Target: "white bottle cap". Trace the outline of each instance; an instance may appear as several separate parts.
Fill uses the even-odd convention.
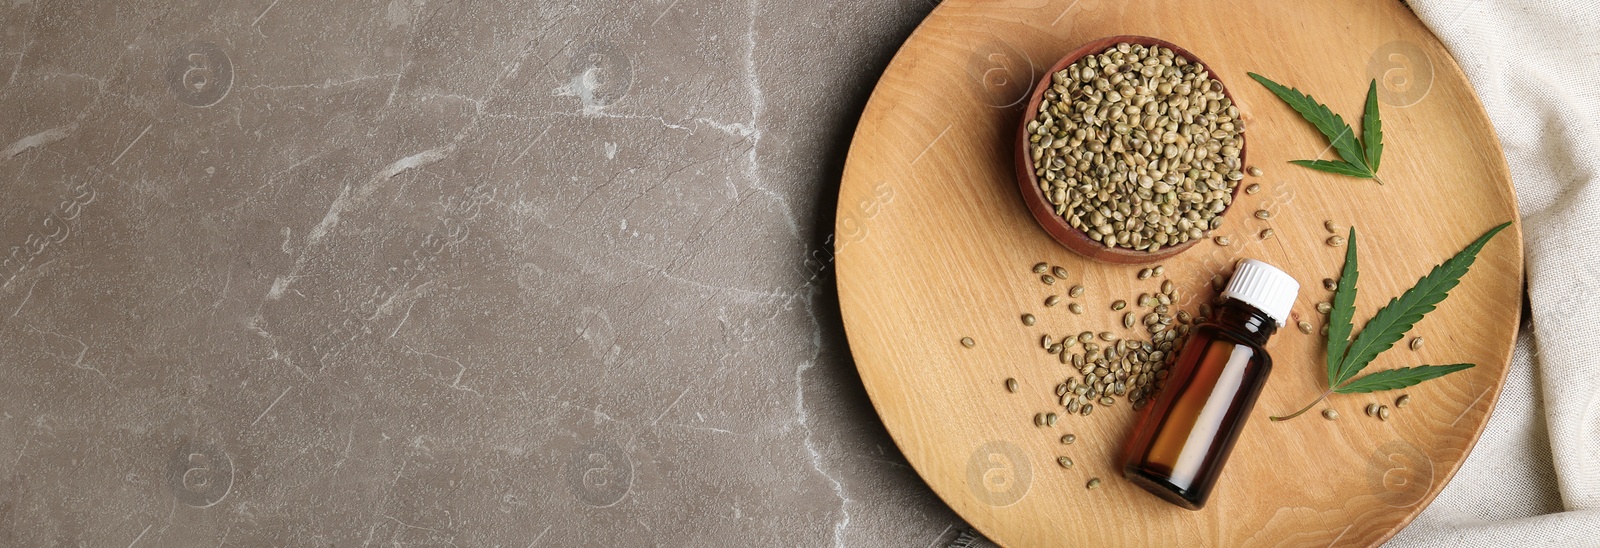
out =
[[[1260,310],[1276,321],[1279,327],[1285,325],[1298,293],[1299,283],[1285,272],[1267,263],[1253,259],[1246,259],[1240,262],[1231,280],[1221,295],[1224,299],[1230,298],[1239,300]]]

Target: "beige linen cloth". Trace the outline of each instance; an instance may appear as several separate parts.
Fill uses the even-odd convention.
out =
[[[1600,71],[1600,0],[1410,0],[1411,7],[1448,48],[1477,91],[1500,137],[1512,174],[1522,219],[1531,320],[1523,323],[1505,389],[1476,448],[1435,501],[1387,545],[1396,547],[1517,546],[1600,547],[1600,319],[1600,198]]]

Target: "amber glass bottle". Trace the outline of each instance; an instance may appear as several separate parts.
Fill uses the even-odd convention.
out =
[[[1269,337],[1284,323],[1298,291],[1298,283],[1286,273],[1261,261],[1245,260],[1240,264],[1212,318],[1196,326],[1171,367],[1166,386],[1142,413],[1124,450],[1124,475],[1131,481],[1174,504],[1193,510],[1203,507],[1255,403],[1273,364],[1264,347]]]

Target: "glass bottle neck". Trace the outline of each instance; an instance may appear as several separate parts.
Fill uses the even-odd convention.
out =
[[[1249,339],[1259,345],[1264,346],[1269,338],[1278,328],[1276,321],[1262,311],[1248,304],[1236,299],[1226,299],[1218,306],[1215,318],[1210,322],[1235,332]]]

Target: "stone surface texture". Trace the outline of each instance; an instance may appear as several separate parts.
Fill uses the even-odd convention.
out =
[[[926,0],[783,2],[679,0],[544,2],[429,0],[0,0],[0,409],[0,546],[735,546],[927,546],[952,536],[961,523],[909,470],[874,414],[849,360],[827,255],[839,174],[857,118],[881,70],[933,3]]]

